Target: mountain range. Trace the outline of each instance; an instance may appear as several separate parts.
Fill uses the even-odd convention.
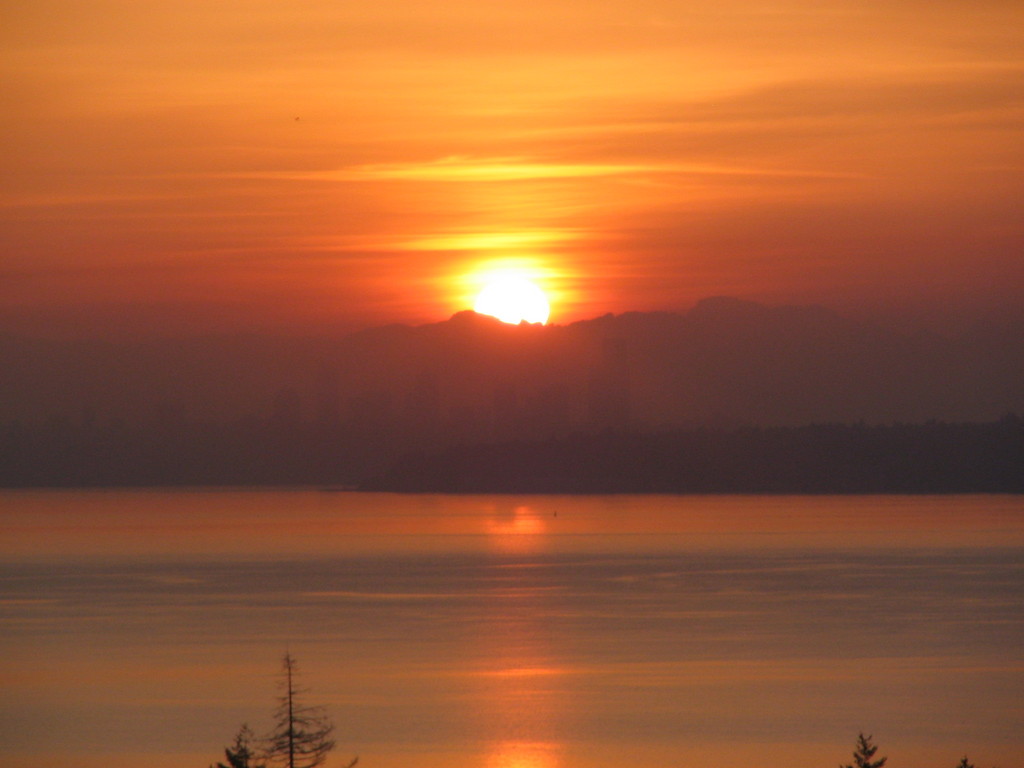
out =
[[[128,343],[0,340],[0,486],[317,484],[398,490],[614,491],[879,492],[1024,491],[1018,467],[1023,460],[1024,350],[1018,328],[993,326],[955,339],[926,334],[901,334],[854,321],[820,307],[772,307],[726,298],[704,300],[687,313],[628,313],[561,325],[511,325],[467,310],[436,324],[374,328],[333,338],[213,337]]]
[[[627,427],[640,430],[707,425],[793,425],[824,422],[981,421],[1024,410],[1024,329],[1007,324],[980,328],[954,339],[926,333],[905,334],[855,321],[822,307],[771,307],[731,298],[708,298],[686,313],[633,312],[561,325],[510,325],[465,310],[442,322],[418,326],[386,326],[335,337],[304,338],[229,336],[122,343],[93,341],[57,342],[0,337],[0,420],[34,423],[52,419],[105,423],[112,420],[136,425],[173,420],[210,424],[245,419],[275,419],[309,424],[335,422],[398,433],[442,433],[475,438]]]

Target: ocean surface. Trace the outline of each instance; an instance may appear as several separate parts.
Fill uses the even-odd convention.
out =
[[[80,768],[205,768],[219,759],[243,722],[261,734],[270,728],[281,658],[288,651],[297,659],[306,702],[328,707],[338,744],[326,765],[342,766],[357,754],[365,768],[671,768],[832,767],[849,761],[858,731],[872,734],[892,767],[953,768],[965,753],[980,768],[1024,768],[1024,496],[783,497],[779,496],[456,496],[243,490],[22,491],[0,493],[0,766],[76,765]]]

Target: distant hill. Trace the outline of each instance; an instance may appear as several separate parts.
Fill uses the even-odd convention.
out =
[[[867,428],[904,423],[996,423],[1005,413],[1024,413],[1024,345],[1018,327],[991,327],[960,338],[900,334],[855,322],[820,307],[772,307],[726,298],[706,299],[687,313],[630,313],[604,316],[563,326],[510,325],[468,311],[422,327],[388,326],[332,338],[219,337],[117,345],[98,342],[58,343],[0,337],[0,485],[359,483],[372,476],[386,487],[431,486],[424,472],[438,460],[474,465],[477,451],[518,465],[527,460],[515,452],[549,456],[554,468],[572,445],[610,467],[628,466],[633,448],[656,465],[678,465],[680,451],[690,457],[671,480],[650,475],[648,487],[676,488],[695,465],[690,436],[714,432],[718,454],[733,454],[739,465],[719,464],[720,487],[745,488],[755,467],[776,466],[784,455],[801,465],[800,483],[812,488],[810,457],[782,451],[794,437],[783,429],[817,424],[848,425],[850,432],[826,432],[861,470],[900,462],[863,442],[869,438],[899,446],[902,432]],[[928,439],[906,447],[924,457],[929,439],[953,439],[953,453],[974,438],[947,430],[915,433]],[[821,467],[831,488],[868,488],[873,480],[843,475],[842,467]],[[476,472],[443,487],[508,484],[481,464]],[[602,478],[563,472],[549,487],[597,487]],[[975,472],[961,487],[998,487]],[[818,432],[799,432],[800,445],[817,446]],[[712,474],[684,485],[703,489]],[[778,464],[771,477],[781,478],[786,467]],[[426,457],[418,470],[408,457]],[[634,436],[617,443],[607,435]]]
[[[1024,327],[986,327],[956,339],[923,334],[907,335],[850,320],[821,307],[770,307],[729,298],[709,298],[686,313],[629,313],[556,326],[512,326],[466,311],[440,323],[417,326],[388,326],[332,338],[241,336],[149,341],[126,345],[96,342],[55,343],[0,337],[0,420],[36,423],[52,420],[100,423],[119,420],[135,426],[178,420],[190,423],[225,423],[241,419],[297,419],[307,424],[336,422],[427,439],[501,439],[625,427],[643,430],[703,425],[796,425],[816,422],[987,421],[1024,408]]]

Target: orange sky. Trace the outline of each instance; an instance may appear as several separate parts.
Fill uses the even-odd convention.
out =
[[[1024,305],[1024,140],[1024,6],[1017,0],[722,0],[710,5],[672,0],[330,1],[211,0],[1,0],[0,75],[4,107],[0,116],[0,330],[63,335],[155,331],[302,330],[441,320],[472,303],[470,274],[496,259],[530,263],[553,298],[553,323],[633,309],[683,310],[705,295],[726,294],[770,302],[817,302],[849,312],[978,313]]]

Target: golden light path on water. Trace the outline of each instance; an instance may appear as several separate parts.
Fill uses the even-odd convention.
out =
[[[516,566],[505,568],[506,579],[496,585],[492,612],[488,619],[488,629],[481,640],[495,667],[482,673],[481,678],[489,690],[485,698],[487,705],[481,713],[481,728],[497,728],[496,733],[517,734],[519,739],[498,739],[489,746],[485,764],[487,768],[558,768],[562,765],[557,735],[561,729],[560,714],[575,706],[559,679],[570,672],[556,661],[544,615],[548,590],[534,588],[518,583]],[[504,554],[535,554],[545,549],[546,537],[553,514],[544,514],[528,505],[514,505],[511,509],[494,503],[487,525],[489,540],[495,551]],[[537,740],[539,736],[548,736],[548,741]]]
[[[1024,511],[1017,497],[719,497],[413,496],[297,491],[123,491],[13,492],[0,494],[0,677],[9,696],[0,705],[0,763],[13,768],[73,762],[86,768],[128,768],[141,763],[166,768],[213,764],[242,721],[263,730],[273,702],[275,665],[284,646],[297,655],[314,703],[326,703],[337,725],[337,762],[359,754],[361,764],[388,768],[605,768],[610,765],[750,767],[776,749],[796,768],[846,761],[858,728],[872,730],[894,763],[942,768],[966,752],[979,765],[1021,768],[1024,611],[1020,571],[1024,546]]]
[[[494,752],[488,755],[485,768],[557,768],[560,764],[557,747],[551,744],[522,742],[508,742],[497,745]]]

